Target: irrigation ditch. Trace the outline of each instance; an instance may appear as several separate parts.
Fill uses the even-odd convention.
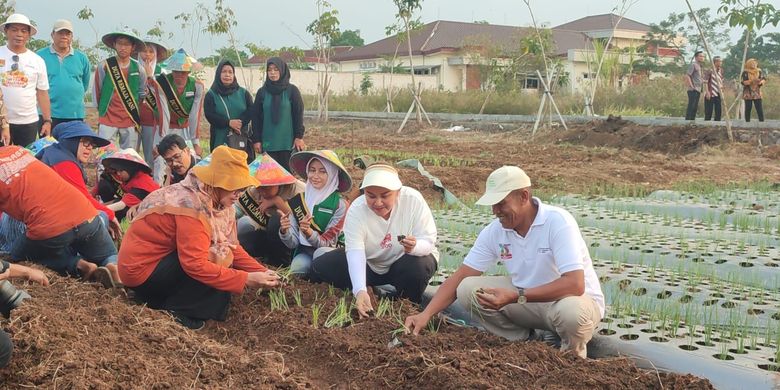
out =
[[[564,207],[572,213],[580,225],[607,300],[607,313],[589,351],[594,357],[624,355],[633,357],[638,365],[706,377],[718,388],[770,389],[780,385],[780,194],[772,188],[712,191],[703,194],[671,191],[656,191],[642,198],[566,196],[551,197],[545,201]],[[488,209],[459,208],[434,211],[439,230],[440,268],[425,296],[430,297],[444,278],[459,265],[481,229],[493,219]],[[462,310],[451,306],[449,315],[467,324],[475,322]],[[490,273],[506,274],[500,265]]]

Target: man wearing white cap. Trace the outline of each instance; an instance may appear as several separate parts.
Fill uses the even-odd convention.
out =
[[[35,141],[39,130],[41,135],[48,136],[51,132],[51,112],[48,91],[49,87],[46,66],[42,58],[26,47],[31,37],[37,33],[37,29],[26,16],[19,14],[11,14],[4,23],[0,24],[5,34],[7,42],[5,46],[0,47],[0,84],[8,113],[8,120],[10,124],[10,132],[3,131],[1,138],[6,145],[10,143],[24,147]],[[42,114],[44,120],[39,124],[38,108]]]
[[[529,177],[519,167],[505,166],[493,171],[487,180],[485,193],[476,204],[490,206],[497,218],[483,229],[461,266],[443,283],[422,313],[407,317],[405,325],[412,333],[419,334],[433,315],[446,308],[455,301],[476,315],[481,324],[490,332],[510,340],[528,340],[533,329],[556,332],[561,338],[561,350],[572,350],[581,357],[587,357],[586,345],[604,314],[604,297],[587,248],[576,222],[570,213],[560,208],[544,204],[531,194]],[[509,276],[480,276],[498,262],[504,263]]]
[[[49,95],[51,103],[52,127],[62,122],[85,119],[84,95],[89,87],[89,81],[91,70],[91,65],[86,55],[82,52],[72,47],[73,35],[73,27],[71,21],[60,19],[54,23],[51,34],[52,42],[51,46],[40,49],[37,53],[44,61],[46,65],[49,85],[50,86]]]

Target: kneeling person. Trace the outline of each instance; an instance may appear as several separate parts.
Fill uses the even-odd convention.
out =
[[[279,276],[248,255],[238,242],[233,204],[247,187],[259,184],[257,180],[249,175],[245,152],[222,146],[215,149],[209,165],[195,167],[182,182],[158,190],[146,197],[137,208],[137,214],[126,234],[119,252],[119,272],[123,282],[135,292],[136,299],[152,308],[170,311],[179,323],[193,329],[201,328],[208,319],[224,321],[232,293],[241,293],[245,288],[276,287],[279,283]]]
[[[372,309],[366,286],[393,285],[401,297],[420,304],[424,290],[437,267],[439,254],[435,246],[437,231],[432,214],[425,200],[419,192],[412,188],[403,186],[394,167],[383,164],[374,164],[367,169],[361,187],[366,193],[356,199],[348,210],[344,225],[345,249],[337,249],[313,258],[312,270],[315,277],[338,288],[351,288],[355,295],[357,308],[361,316],[367,316]]]
[[[150,177],[151,169],[139,154],[134,149],[128,148],[109,155],[103,158],[102,163],[108,175],[119,184],[123,194],[121,198],[110,204],[107,207],[115,212],[118,220],[122,221],[130,208],[135,207],[152,192],[160,188],[158,184]]]
[[[582,357],[586,357],[586,345],[604,314],[605,308],[604,297],[587,248],[574,218],[566,211],[560,208],[544,204],[537,198],[531,196],[530,179],[519,167],[505,166],[491,173],[487,180],[486,191],[476,204],[492,206],[493,212],[498,218],[483,229],[461,266],[441,286],[423,312],[406,318],[405,326],[417,335],[433,315],[446,308],[457,298],[458,303],[471,312],[476,312],[479,320],[488,331],[510,340],[528,340],[532,329],[541,329],[556,332],[562,339],[562,350],[572,350]],[[510,276],[480,276],[498,262],[503,262]]]

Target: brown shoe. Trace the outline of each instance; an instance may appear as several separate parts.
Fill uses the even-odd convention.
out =
[[[82,259],[80,259],[77,264],[76,267],[83,281],[92,281],[96,272],[98,268],[96,264],[88,262]]]

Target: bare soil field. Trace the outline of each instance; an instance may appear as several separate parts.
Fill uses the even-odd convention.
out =
[[[268,293],[249,292],[235,297],[226,323],[211,322],[203,330],[192,332],[174,323],[170,316],[134,304],[125,293],[108,291],[76,280],[50,275],[53,284],[47,288],[16,283],[34,296],[0,324],[14,339],[15,351],[10,367],[0,370],[0,383],[9,388],[131,389],[228,388],[473,388],[712,389],[707,379],[638,369],[629,359],[582,360],[541,343],[511,343],[481,332],[444,324],[416,338],[399,332],[399,320],[417,309],[407,302],[394,302],[392,310],[382,316],[359,321],[354,315],[346,325],[327,328],[323,325],[344,293],[298,281],[284,289],[287,308],[272,310]],[[395,132],[397,124],[354,122],[308,123],[306,141],[310,149],[325,148],[338,149],[358,184],[363,172],[351,164],[353,158],[373,150],[373,158],[393,162],[411,156],[426,156],[424,166],[462,200],[477,198],[490,171],[504,164],[520,165],[529,173],[537,188],[550,192],[583,192],[602,185],[639,186],[652,190],[692,181],[729,182],[780,181],[780,172],[773,147],[761,149],[756,145],[727,143],[721,129],[649,128],[606,122],[577,126],[569,131],[547,130],[531,139],[529,125],[503,131],[446,132],[436,129],[407,129],[400,135]],[[431,203],[442,197],[416,170],[400,169],[404,183],[421,190]],[[319,319],[314,321],[312,305],[322,305]],[[395,337],[400,343],[388,345]]]

